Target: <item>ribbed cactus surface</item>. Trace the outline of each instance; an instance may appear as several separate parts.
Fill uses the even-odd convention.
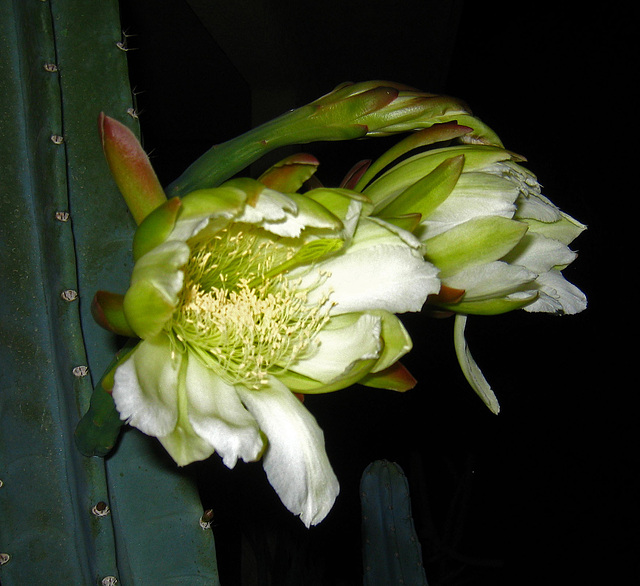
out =
[[[168,459],[156,442],[132,429],[124,433],[114,452],[105,459],[83,457],[74,444],[74,431],[80,417],[87,410],[92,390],[123,341],[95,326],[90,314],[90,300],[97,289],[126,290],[131,267],[130,246],[135,225],[111,178],[103,156],[97,130],[97,117],[101,110],[136,128],[116,0],[0,0],[0,263],[0,337],[3,347],[0,357],[0,578],[3,586],[34,584],[151,584],[219,584],[212,532],[200,528],[202,509],[195,484]]]
[[[418,586],[428,586],[422,560],[421,546],[416,533],[412,516],[408,481],[399,465],[385,460],[380,460],[372,463],[366,468],[362,476],[360,490],[361,494],[364,586],[393,586],[397,585]]]

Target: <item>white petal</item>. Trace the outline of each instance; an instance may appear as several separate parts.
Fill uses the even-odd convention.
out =
[[[577,254],[569,249],[566,245],[559,241],[539,234],[533,233],[529,231],[508,255],[504,259],[506,262],[523,266],[536,273],[544,273],[555,267],[568,265],[576,258]]]
[[[318,345],[312,355],[307,358],[301,359],[290,365],[288,369],[325,383],[330,383],[350,371],[357,361],[378,358],[381,350],[381,319],[377,316],[366,314],[350,314],[332,317],[328,325],[319,332],[314,340]]]
[[[539,276],[536,280],[536,284],[540,290],[540,297],[533,303],[523,308],[529,312],[542,312],[571,315],[576,314],[586,309],[587,303],[586,295],[577,287],[565,279],[560,271],[550,271]]]
[[[299,516],[306,526],[315,525],[324,519],[331,509],[339,491],[338,481],[331,467],[325,450],[323,433],[315,419],[292,393],[278,381],[272,378],[270,386],[256,391],[243,388],[238,390],[242,400],[258,421],[260,427],[269,439],[269,444],[263,458],[264,469],[271,484],[288,510]]]
[[[190,356],[186,370],[185,380],[188,410],[188,418],[195,432],[213,446],[227,467],[233,468],[239,458],[247,462],[256,460],[264,446],[257,423],[241,403],[234,386],[225,382],[211,370],[202,365],[197,358]]]
[[[447,286],[457,289],[465,289],[465,301],[476,300],[486,298],[507,295],[517,290],[524,285],[533,282],[538,275],[521,266],[510,265],[501,261],[495,261],[489,263],[474,265],[456,273],[444,281]]]
[[[467,316],[458,313],[455,318],[454,329],[454,345],[459,363],[465,377],[473,389],[493,413],[497,414],[500,410],[498,401],[488,382],[470,353],[464,334]]]
[[[331,301],[336,304],[332,310],[332,315],[381,309],[396,313],[411,311],[420,311],[428,295],[439,291],[440,285],[435,267],[424,260],[419,253],[391,230],[380,224],[363,218],[358,226],[351,245],[345,251],[317,265],[318,269],[327,273],[323,284],[310,291],[309,303],[319,303],[329,292]],[[311,273],[302,278],[301,287],[311,287],[318,275]],[[296,272],[292,271],[290,276],[295,277]]]
[[[175,428],[178,417],[178,389],[181,358],[179,354],[173,355],[166,335],[160,334],[155,337],[141,342],[126,361],[116,369],[112,395],[121,418],[146,434],[158,437],[166,435]]]

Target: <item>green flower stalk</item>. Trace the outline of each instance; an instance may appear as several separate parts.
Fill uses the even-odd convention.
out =
[[[136,167],[146,171],[128,175],[130,182],[117,181],[147,204],[130,204],[135,209],[154,209],[141,219],[133,241],[134,266],[130,287],[124,296],[99,292],[94,301],[94,313],[101,324],[115,332],[140,338],[138,344],[118,360],[108,386],[121,419],[149,435],[156,436],[179,466],[206,459],[216,451],[228,467],[261,459],[269,480],[286,507],[308,526],[320,522],[330,510],[340,488],[326,455],[322,430],[297,395],[336,391],[358,382],[403,391],[416,382],[397,361],[411,348],[411,339],[395,313],[420,310],[428,297],[441,289],[435,267],[424,259],[418,238],[386,221],[361,213],[370,200],[348,189],[318,189],[303,194],[295,193],[316,166],[312,158],[288,160],[257,180],[237,179],[160,202],[157,189],[136,189],[135,184],[153,185],[156,177],[144,161]],[[112,131],[119,123],[103,116],[100,126],[109,151],[116,154],[108,161],[117,178],[136,138]],[[285,194],[268,185],[288,190]]]
[[[455,120],[472,128],[464,140],[486,144],[501,144],[498,135],[473,115],[465,103],[456,98],[419,91],[408,86],[388,81],[368,81],[359,83],[343,83],[329,93],[304,106],[290,111],[229,141],[212,147],[197,160],[166,189],[168,196],[180,196],[197,189],[213,187],[234,175],[265,154],[283,146],[321,141],[349,140],[408,132]]]
[[[561,273],[577,256],[568,246],[586,227],[558,208],[541,193],[541,188],[535,176],[521,165],[523,158],[495,145],[459,144],[472,129],[452,122],[435,126],[410,136],[396,145],[352,180],[354,189],[366,195],[371,203],[367,205],[366,213],[411,231],[422,243],[425,258],[438,268],[442,287],[438,294],[430,297],[430,306],[456,314],[455,346],[462,369],[472,386],[494,412],[500,410],[495,396],[470,354],[464,336],[465,316],[472,314],[493,315],[521,308],[527,311],[560,314],[574,314],[586,309],[586,296]]]

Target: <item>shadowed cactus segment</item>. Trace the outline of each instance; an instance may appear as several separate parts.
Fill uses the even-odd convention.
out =
[[[0,518],[0,573],[3,586],[34,584],[106,585],[167,584],[218,584],[217,566],[212,532],[201,529],[202,506],[194,483],[157,454],[154,443],[137,432],[124,433],[108,460],[84,457],[74,443],[74,429],[85,411],[105,452],[114,445],[120,423],[102,383],[97,383],[122,341],[93,322],[90,299],[101,283],[118,290],[124,287],[131,262],[129,246],[135,226],[106,165],[95,123],[103,108],[135,128],[137,123],[126,111],[132,106],[125,53],[116,46],[122,37],[116,0],[89,3],[79,0],[21,1],[0,0],[0,43],[2,82],[0,97],[0,212],[3,217],[1,279],[5,300],[0,309],[0,332],[4,345],[0,366]],[[98,390],[89,404],[94,382]],[[165,555],[170,542],[172,555]]]
[[[399,464],[383,460],[372,462],[366,469],[362,476],[360,488],[362,515],[362,525],[364,586],[391,586],[396,585],[428,586],[422,560],[422,549],[415,530],[412,515],[408,482]]]

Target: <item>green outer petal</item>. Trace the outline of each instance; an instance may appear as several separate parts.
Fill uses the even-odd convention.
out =
[[[419,213],[425,218],[449,196],[455,187],[464,167],[465,156],[462,154],[445,160],[432,171],[405,190],[375,214],[379,217],[390,217],[412,213]]]
[[[378,316],[381,320],[381,337],[384,345],[377,362],[371,372],[374,373],[384,370],[390,367],[411,350],[413,345],[410,336],[400,319],[394,314],[387,311],[372,311],[371,314]]]
[[[454,345],[460,366],[465,377],[473,389],[494,414],[498,414],[500,410],[498,400],[478,366],[472,357],[465,339],[464,332],[467,319],[466,315],[456,315],[454,326]]]
[[[124,295],[113,293],[106,291],[98,291],[94,296],[91,306],[91,312],[94,319],[100,326],[118,335],[130,337],[135,337],[136,333],[132,329],[126,318],[124,311]]]
[[[124,309],[127,320],[138,336],[144,339],[152,337],[159,333],[173,314],[178,302],[178,296],[183,284],[184,275],[180,269],[187,261],[190,253],[188,245],[182,242],[170,241],[157,247],[137,261],[134,267],[132,276],[131,285],[124,298]]]
[[[442,309],[462,314],[485,315],[497,315],[524,308],[534,302],[538,298],[539,292],[535,291],[524,292],[515,296],[510,296],[501,298],[478,300],[473,300],[466,302],[464,300],[458,303],[438,303],[434,305]]]
[[[310,154],[300,153],[286,158],[266,170],[258,179],[259,182],[274,190],[290,194],[298,191],[303,185],[315,172],[320,162]]]
[[[403,191],[430,173],[444,161],[458,155],[464,155],[465,161],[463,172],[470,172],[484,168],[494,163],[512,159],[513,155],[504,149],[490,146],[478,145],[462,145],[437,149],[416,155],[398,164],[378,178],[364,190],[364,194],[368,196],[373,203],[371,211],[374,215]]]
[[[426,258],[440,269],[441,278],[451,275],[471,265],[490,262],[501,258],[514,248],[527,232],[527,224],[501,217],[493,217],[489,216],[470,220],[432,238],[425,242]]]
[[[417,381],[406,368],[399,362],[396,363],[382,371],[368,374],[357,383],[365,386],[390,390],[398,392],[405,392],[415,387]]]
[[[135,261],[151,250],[165,241],[174,228],[177,218],[182,206],[180,198],[173,198],[151,212],[138,227],[134,235],[133,244],[133,257]]]
[[[377,159],[366,169],[365,173],[361,176],[356,184],[355,189],[359,191],[363,190],[370,181],[380,172],[395,160],[403,156],[407,153],[421,147],[457,138],[469,133],[473,129],[453,123],[444,123],[442,124],[436,124],[428,128],[416,131],[397,143]]]
[[[237,389],[242,401],[256,419],[269,441],[269,445],[263,457],[263,465],[269,481],[284,504],[293,514],[298,515],[306,526],[315,525],[323,520],[331,509],[339,492],[339,484],[329,462],[325,449],[323,433],[315,419],[289,389],[272,377],[270,385],[255,392],[238,385]]]

